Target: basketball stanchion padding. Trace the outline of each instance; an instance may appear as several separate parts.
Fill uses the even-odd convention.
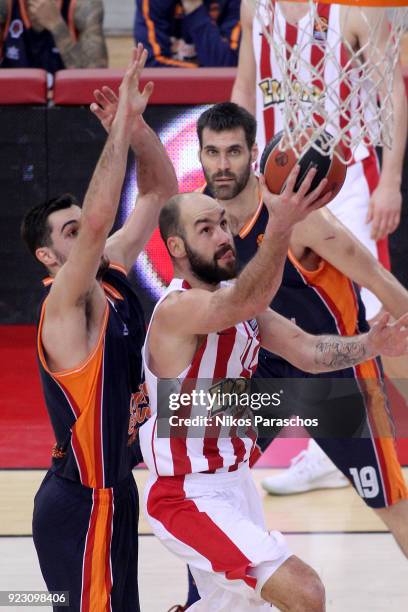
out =
[[[268,189],[275,194],[279,194],[284,190],[289,173],[297,162],[301,168],[294,189],[298,190],[308,171],[315,167],[317,172],[312,182],[309,192],[315,189],[325,177],[328,181],[327,187],[323,190],[321,197],[331,191],[332,199],[339,193],[345,181],[347,169],[346,165],[342,163],[337,155],[328,156],[321,153],[320,150],[329,147],[333,136],[323,131],[315,141],[311,133],[313,128],[307,128],[304,142],[302,136],[296,150],[290,146],[283,148],[281,143],[285,131],[278,132],[267,145],[262,155],[260,163],[260,172],[265,175],[265,179]],[[316,141],[316,147],[312,145],[305,149],[303,145]]]
[[[47,74],[44,70],[38,69],[29,69],[20,68],[16,69],[0,69],[0,105],[18,105],[47,104]]]

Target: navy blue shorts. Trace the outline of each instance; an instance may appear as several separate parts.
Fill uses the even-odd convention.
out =
[[[384,508],[408,498],[408,491],[397,455],[394,434],[394,429],[381,376],[377,378],[342,379],[351,393],[344,397],[330,398],[331,381],[335,374],[325,377],[310,377],[289,379],[288,389],[293,395],[283,410],[271,407],[258,411],[265,417],[281,418],[296,415],[310,419],[318,415],[319,427],[306,427],[309,434],[350,481],[357,492],[367,505],[374,508]],[[265,358],[260,360],[255,376],[255,381],[268,380],[278,389],[282,381],[278,377],[280,373],[274,366],[274,362]],[[280,427],[270,428],[268,437],[258,437],[258,447],[263,451],[267,448],[281,431]],[[372,362],[367,362],[366,368],[372,368]],[[289,367],[282,377],[291,372]]]
[[[104,611],[121,612],[140,612],[137,576],[138,550],[138,527],[139,505],[137,488],[132,474],[113,488],[93,489],[60,477],[50,470],[46,475],[34,499],[33,537],[43,576],[49,591],[69,591],[69,608],[53,608],[57,611],[66,610],[78,612]]]

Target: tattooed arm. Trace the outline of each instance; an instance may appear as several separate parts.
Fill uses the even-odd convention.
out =
[[[369,349],[367,340],[367,336],[339,337],[327,335],[314,338],[314,361],[316,368],[316,372],[325,371],[338,370],[350,367],[367,360],[375,355]]]
[[[293,323],[272,310],[268,311],[257,317],[260,329],[262,346],[268,350],[279,355],[303,371],[314,373],[327,372],[348,368],[368,360],[380,354],[390,356],[399,356],[408,353],[408,313],[393,324],[389,324],[389,314],[384,315],[371,329],[368,333],[350,337],[331,335],[318,336],[307,333]]]
[[[77,0],[74,17],[75,25],[80,37],[75,41],[54,0],[28,0],[29,15],[34,27],[45,28],[51,32],[66,68],[95,68],[107,66],[107,51],[103,33],[103,0]]]

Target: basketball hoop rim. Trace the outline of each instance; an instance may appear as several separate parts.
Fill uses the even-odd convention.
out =
[[[316,4],[320,3],[327,4],[338,4],[359,7],[366,7],[389,8],[397,8],[408,7],[408,0],[312,0]],[[307,3],[311,0],[290,0],[292,2],[303,3]]]

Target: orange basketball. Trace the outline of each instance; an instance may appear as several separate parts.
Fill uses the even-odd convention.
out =
[[[296,192],[299,188],[308,171],[315,167],[317,172],[308,193],[316,188],[323,178],[327,178],[328,184],[321,195],[332,192],[332,200],[340,191],[345,181],[347,168],[336,156],[324,155],[312,147],[307,147],[298,159],[295,150],[290,148],[282,151],[278,148],[283,134],[282,130],[267,144],[261,158],[260,165],[260,171],[264,175],[268,189],[275,194],[279,194],[284,190],[289,173],[297,162],[300,166],[300,171],[295,186]],[[323,145],[334,137],[324,131],[317,141],[317,145]],[[299,152],[303,147],[307,136],[304,136],[298,147]],[[313,128],[308,128],[306,132],[310,137],[313,132]]]

